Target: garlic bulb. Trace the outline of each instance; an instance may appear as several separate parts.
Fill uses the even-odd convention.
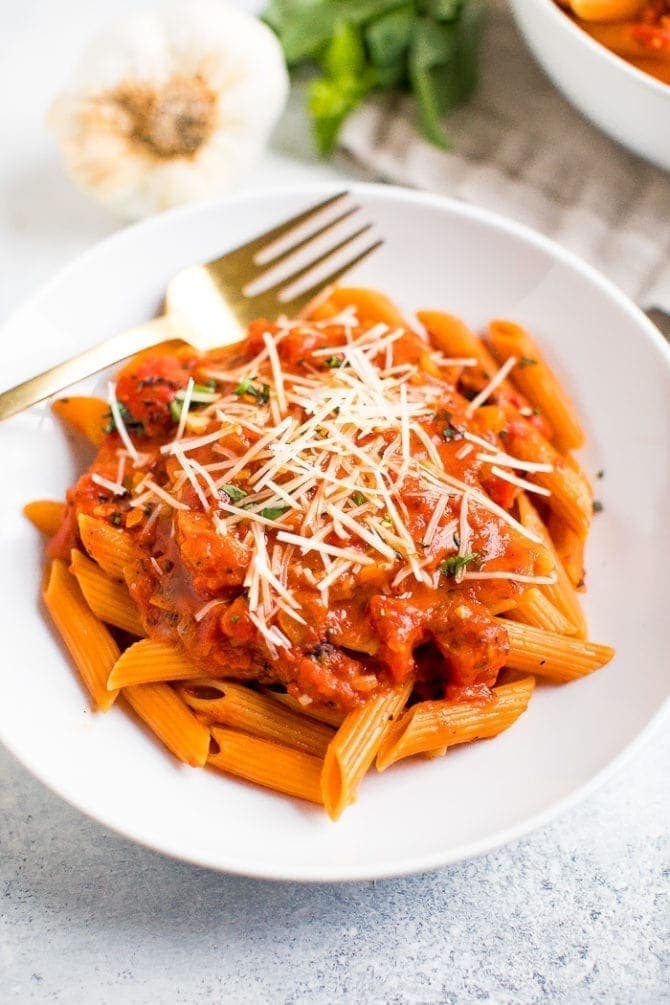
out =
[[[247,170],[263,148],[284,106],[288,91],[288,77],[280,45],[272,32],[257,19],[221,0],[183,0],[170,6],[130,16],[97,39],[83,55],[70,90],[57,98],[48,115],[69,174],[81,188],[124,216],[137,218],[183,202],[212,198],[226,189]]]

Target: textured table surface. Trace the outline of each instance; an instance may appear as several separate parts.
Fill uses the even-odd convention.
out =
[[[251,1003],[471,1003],[670,1003],[670,791],[670,743],[667,720],[614,778],[585,804],[533,836],[479,859],[424,876],[369,884],[303,887],[225,877],[168,860],[111,835],[53,796],[0,749],[0,1002],[126,1003],[200,1002]],[[48,97],[59,87],[72,57],[106,14],[103,2],[23,0],[0,9],[0,86],[16,100],[3,102],[4,135],[11,137],[0,158],[0,320],[60,265],[116,228],[116,221],[79,197],[62,177],[41,123]],[[288,116],[272,151],[247,186],[311,178],[341,178],[353,170],[344,163],[326,167],[309,164],[300,116]],[[116,9],[130,9],[135,0],[117,0]]]

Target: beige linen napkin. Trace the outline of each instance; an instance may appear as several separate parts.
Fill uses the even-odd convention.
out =
[[[481,81],[474,99],[450,116],[447,125],[453,144],[452,152],[441,151],[423,141],[413,125],[411,102],[407,98],[367,103],[347,122],[340,143],[353,158],[381,179],[452,196],[488,208],[542,231],[599,268],[644,308],[656,305],[670,312],[670,176],[610,141],[567,103],[530,56],[507,8],[498,0],[490,5],[481,59]]]

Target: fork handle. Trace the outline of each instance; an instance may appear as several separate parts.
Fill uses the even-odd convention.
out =
[[[0,394],[0,421],[10,417],[85,378],[146,348],[177,337],[168,317],[164,315],[118,334],[45,371]]]

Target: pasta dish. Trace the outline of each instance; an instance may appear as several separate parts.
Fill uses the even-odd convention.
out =
[[[578,25],[598,42],[640,70],[670,85],[670,0],[557,0],[571,14]]]
[[[438,757],[454,745],[495,736],[520,718],[538,681],[565,683],[599,668],[614,655],[610,647],[589,641],[577,594],[584,588],[583,550],[595,504],[589,481],[572,454],[584,441],[574,410],[531,335],[511,321],[492,320],[483,339],[452,315],[426,310],[412,327],[388,299],[372,290],[335,288],[304,318],[254,321],[244,342],[200,355],[184,344],[169,343],[140,354],[123,367],[105,400],[66,397],[54,404],[55,413],[95,444],[98,455],[61,502],[31,502],[25,512],[50,537],[44,601],[96,708],[107,710],[119,696],[177,758],[193,766],[207,766],[324,806],[333,819],[354,800],[360,781],[374,762],[380,771],[408,756]]]

